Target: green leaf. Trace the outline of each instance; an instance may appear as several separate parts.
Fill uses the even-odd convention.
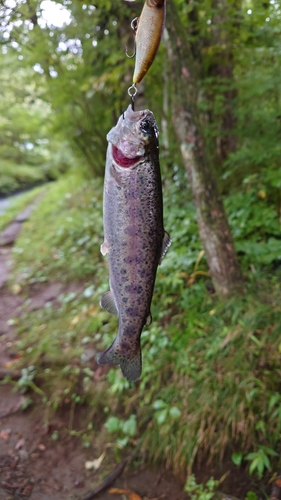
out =
[[[160,425],[164,423],[167,417],[168,410],[166,409],[162,410],[160,410],[155,413],[155,416],[158,423]]]
[[[252,462],[251,463],[249,469],[249,473],[252,475],[256,468],[258,471],[258,477],[260,478],[262,474],[264,468],[262,462],[260,461],[260,457],[256,456]]]
[[[267,455],[264,455],[263,458],[263,463],[264,467],[267,467],[265,468],[270,469],[270,463],[269,459]]]
[[[123,448],[124,447],[128,444],[129,439],[128,436],[126,436],[122,438],[118,438],[117,440],[117,444],[121,447]]]
[[[242,462],[243,456],[241,452],[235,452],[237,453],[233,453],[231,456],[232,461],[236,466],[240,466]]]
[[[137,426],[136,415],[131,415],[128,420],[125,421],[122,427],[122,429],[123,433],[132,437],[135,435]]]
[[[270,399],[268,407],[268,410],[271,411],[275,405],[279,402],[280,404],[281,400],[281,397],[279,393],[277,393],[273,395],[272,396]]]
[[[108,431],[109,432],[111,433],[120,431],[121,426],[121,422],[119,418],[114,416],[112,416],[108,418],[104,425]]]
[[[211,478],[207,481],[205,488],[210,490],[212,493],[214,489],[219,485],[219,481],[215,480],[213,477],[209,477]]]
[[[279,455],[276,451],[271,448],[264,446],[261,447],[264,452],[269,455],[274,456],[279,456]]]
[[[179,418],[181,414],[181,412],[178,407],[174,406],[173,406],[169,409],[169,413],[170,417],[174,418],[175,419]]]
[[[248,491],[245,497],[245,500],[258,500],[258,498],[255,492],[251,491]]]
[[[158,410],[166,407],[167,405],[167,403],[162,400],[156,400],[153,404],[153,409]]]

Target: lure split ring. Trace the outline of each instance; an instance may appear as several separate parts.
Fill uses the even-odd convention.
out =
[[[135,84],[132,84],[128,89],[128,93],[131,98],[134,98],[136,95],[138,91],[137,88]]]
[[[136,86],[137,85],[133,84],[128,88],[128,94],[131,98],[131,104],[133,112],[134,110],[134,103],[135,105],[134,100],[136,95],[138,91]]]

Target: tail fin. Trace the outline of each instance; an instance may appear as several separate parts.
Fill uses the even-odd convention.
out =
[[[139,345],[138,349],[132,357],[129,357],[128,355],[118,352],[118,345],[116,339],[111,346],[101,354],[97,360],[99,364],[109,364],[120,365],[123,374],[128,381],[136,381],[140,377],[142,370],[142,365],[141,350]]]

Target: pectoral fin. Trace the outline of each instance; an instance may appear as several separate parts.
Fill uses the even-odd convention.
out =
[[[165,231],[164,232],[164,236],[162,244],[161,256],[160,259],[159,263],[160,265],[168,249],[171,244],[172,241],[169,234]]]
[[[118,316],[118,312],[117,307],[115,302],[114,297],[111,291],[107,291],[102,297],[100,301],[100,305],[103,309],[112,314],[116,316]]]
[[[108,245],[106,241],[106,239],[102,244],[100,248],[101,253],[104,257],[108,252]]]

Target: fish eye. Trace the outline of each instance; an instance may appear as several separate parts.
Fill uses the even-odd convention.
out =
[[[140,127],[142,132],[146,134],[150,133],[152,131],[152,127],[150,121],[146,119],[141,122],[141,127]]]

